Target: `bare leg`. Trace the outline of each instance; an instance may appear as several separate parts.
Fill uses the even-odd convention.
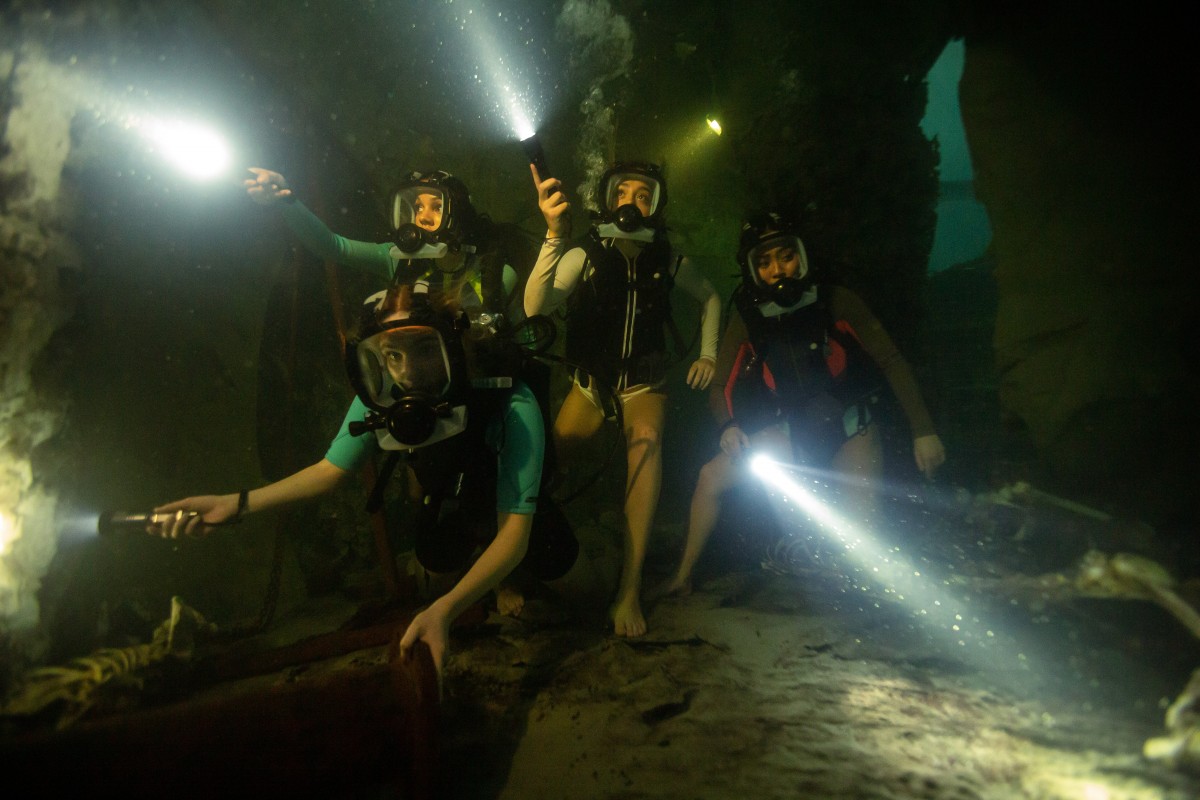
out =
[[[718,521],[722,505],[722,495],[736,483],[738,469],[742,462],[721,452],[701,468],[698,482],[691,501],[688,528],[683,555],[674,577],[659,590],[658,595],[688,595],[691,590],[692,573]],[[791,457],[790,441],[786,427],[773,425],[756,433],[750,438],[754,451],[785,460]]]
[[[596,434],[604,420],[603,412],[594,405],[582,392],[577,385],[573,385],[563,402],[555,419],[553,431],[554,442],[558,458],[558,469],[562,472],[566,472],[577,454],[581,444]]]
[[[628,463],[627,472],[622,572],[615,601],[610,611],[616,635],[635,637],[646,633],[646,624],[640,603],[641,580],[651,526],[655,515],[662,478],[661,438],[665,417],[666,395],[658,392],[646,392],[623,401],[623,410]]]
[[[703,551],[720,515],[723,493],[733,485],[735,477],[735,465],[733,459],[722,451],[701,468],[698,481],[691,500],[687,533],[683,555],[673,578],[659,591],[658,595],[688,595],[691,591],[692,572]]]

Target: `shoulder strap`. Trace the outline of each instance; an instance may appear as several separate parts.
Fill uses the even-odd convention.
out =
[[[400,451],[389,451],[377,475],[375,483],[366,505],[366,511],[371,514],[375,513],[382,507],[384,490],[399,460]]]

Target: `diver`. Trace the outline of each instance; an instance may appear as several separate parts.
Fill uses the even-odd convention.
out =
[[[345,476],[382,451],[389,455],[371,501],[376,503],[391,468],[401,459],[411,467],[424,494],[423,515],[415,525],[416,557],[433,574],[464,573],[454,586],[416,615],[400,642],[404,656],[419,639],[429,646],[440,675],[452,621],[521,565],[540,580],[551,581],[567,573],[578,555],[578,544],[565,526],[535,524],[542,474],[545,434],[542,412],[530,389],[517,377],[487,374],[467,316],[448,296],[429,293],[419,284],[397,283],[369,299],[361,328],[346,344],[346,365],[356,396],[325,456],[316,463],[272,484],[234,494],[194,496],[160,506],[155,513],[184,512],[150,527],[151,533],[170,538],[206,535],[217,525],[239,519],[243,515],[309,499],[332,490]]]
[[[709,406],[720,426],[719,453],[702,467],[692,500],[684,552],[674,576],[654,594],[690,594],[693,571],[718,520],[724,495],[745,473],[739,467],[750,447],[785,461],[839,472],[851,486],[849,508],[868,521],[874,514],[875,490],[882,475],[883,446],[872,408],[887,383],[902,408],[910,426],[916,467],[928,479],[945,460],[945,452],[911,368],[880,323],[857,294],[841,286],[821,281],[822,274],[809,260],[796,226],[775,212],[754,216],[743,225],[737,257],[742,279],[731,299],[737,311],[724,331],[716,369],[719,381],[710,389]]]
[[[596,433],[607,418],[621,418],[627,458],[622,567],[615,600],[609,612],[616,635],[641,637],[647,629],[640,598],[643,566],[662,481],[661,446],[667,399],[665,380],[670,361],[666,333],[673,332],[680,358],[687,354],[672,317],[671,300],[677,287],[701,305],[700,354],[687,371],[686,382],[693,390],[707,389],[714,373],[721,305],[714,287],[689,260],[672,252],[663,215],[668,190],[659,166],[643,163],[617,163],[604,173],[597,188],[602,209],[581,243],[570,245],[570,205],[557,178],[541,176],[534,165],[530,165],[540,207],[547,224],[547,235],[525,288],[524,302],[526,315],[550,314],[566,304],[566,360],[580,367],[554,421],[552,442],[562,465],[569,463],[581,444]]]
[[[522,304],[514,302],[518,291],[518,274],[496,248],[490,219],[475,209],[464,181],[442,170],[409,173],[392,196],[391,222],[393,241],[374,243],[347,239],[334,233],[296,198],[284,176],[268,169],[249,168],[254,177],[243,181],[249,196],[261,206],[279,206],[284,220],[306,249],[321,258],[378,274],[387,282],[427,283],[432,294],[447,293],[471,316],[474,324],[496,327],[503,324],[505,314],[510,322],[519,322]]]
[[[433,297],[446,294],[468,313],[476,340],[510,336],[516,328],[528,333],[531,329],[521,326],[524,318],[522,303],[516,301],[520,288],[517,271],[508,263],[496,243],[495,228],[487,216],[474,208],[467,185],[459,178],[442,170],[409,173],[392,196],[391,211],[392,241],[377,243],[351,240],[334,233],[296,198],[283,174],[256,167],[249,170],[254,177],[243,181],[249,196],[259,205],[279,207],[285,222],[309,251],[321,258],[380,275],[386,282],[419,285]],[[533,390],[543,411],[543,423],[549,426],[550,372],[547,364],[526,360],[522,379]],[[506,584],[496,592],[500,613],[517,616],[524,606],[524,597],[517,588]],[[409,473],[410,503],[419,500],[421,493],[416,478]],[[553,448],[546,454],[547,464],[555,463]]]

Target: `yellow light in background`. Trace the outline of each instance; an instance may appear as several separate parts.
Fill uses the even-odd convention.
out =
[[[0,556],[4,555],[8,552],[11,542],[15,540],[16,534],[16,528],[15,523],[11,517],[7,512],[0,511]]]
[[[707,117],[707,126],[719,137],[722,133],[722,128],[718,120],[712,117]]]

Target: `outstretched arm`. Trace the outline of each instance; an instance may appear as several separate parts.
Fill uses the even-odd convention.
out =
[[[315,497],[332,490],[347,472],[326,459],[322,460],[288,477],[249,492],[243,513],[255,512]],[[155,514],[168,514],[172,512],[198,512],[198,517],[177,517],[151,526],[151,532],[166,538],[209,534],[213,526],[233,518],[238,512],[239,493],[223,495],[193,496],[155,507]]]
[[[293,194],[284,176],[277,172],[262,168],[252,167],[247,170],[254,176],[244,180],[243,184],[252,200],[258,204],[266,206],[274,205],[280,202],[291,202]]]
[[[248,169],[254,177],[244,181],[248,194],[256,203],[266,206],[278,206],[285,222],[304,247],[319,258],[352,267],[380,273],[389,278],[394,270],[395,261],[391,255],[392,246],[391,242],[375,243],[351,240],[334,233],[306,207],[297,200],[285,177],[277,172],[256,167]]]

